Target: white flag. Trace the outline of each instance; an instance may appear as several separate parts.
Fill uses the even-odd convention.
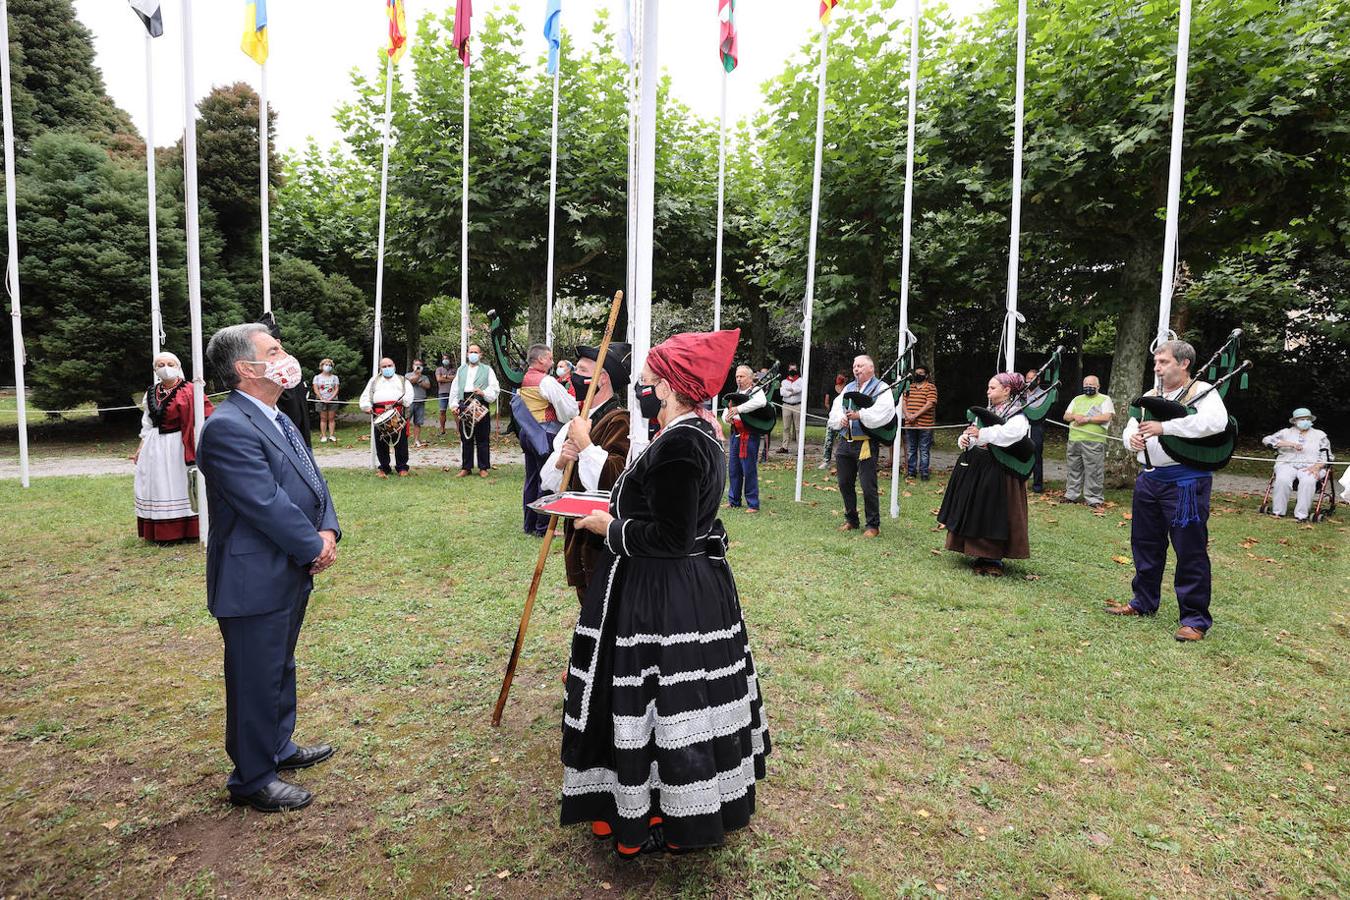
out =
[[[163,35],[163,27],[160,0],[128,0],[129,4],[142,21],[151,37],[158,37]]]

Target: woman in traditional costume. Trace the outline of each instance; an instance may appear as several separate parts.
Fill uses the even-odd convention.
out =
[[[1019,373],[1000,373],[989,380],[986,393],[993,424],[971,426],[957,439],[962,451],[943,496],[937,520],[947,528],[946,549],[973,557],[973,571],[980,575],[1002,576],[1004,559],[1029,559],[1026,481],[1030,468],[1020,472],[1023,462],[1033,462],[1029,422],[1018,399],[1027,384]]]
[[[180,361],[173,353],[161,352],[153,360],[156,383],[146,392],[139,447],[131,457],[135,464],[134,491],[138,536],[160,544],[199,538],[198,518],[190,498],[189,469],[195,462],[195,424],[192,385],[185,381]],[[205,414],[209,416],[213,408],[209,400],[205,400]]]
[[[567,680],[561,756],[564,766],[561,824],[590,822],[594,836],[612,839],[621,858],[662,851],[678,852],[722,844],[727,832],[746,826],[754,812],[756,782],[763,777],[770,747],[756,674],[734,579],[726,557],[728,540],[717,512],[727,476],[721,429],[701,404],[720,390],[734,356],[740,330],[678,335],[650,350],[636,391],[643,416],[658,420],[662,429],[615,481],[608,511],[588,516],[577,525],[604,538],[604,550],[588,590],[575,631]]]

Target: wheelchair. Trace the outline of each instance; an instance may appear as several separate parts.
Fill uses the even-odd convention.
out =
[[[1334,481],[1334,468],[1331,454],[1324,450],[1322,463],[1323,467],[1318,477],[1313,505],[1309,512],[1307,521],[1311,523],[1321,522],[1334,513],[1337,502]],[[1258,512],[1262,514],[1271,513],[1271,500],[1275,478],[1273,471],[1264,493]],[[1303,476],[1296,476],[1291,490],[1296,491],[1299,482]]]

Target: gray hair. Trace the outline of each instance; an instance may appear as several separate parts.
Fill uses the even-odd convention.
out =
[[[1168,351],[1173,358],[1179,363],[1187,363],[1187,373],[1193,375],[1196,362],[1196,355],[1194,347],[1190,343],[1180,340],[1169,340],[1161,344],[1155,352]]]
[[[863,359],[867,360],[868,364],[872,366],[875,370],[875,363],[873,359],[870,355],[866,354],[860,354],[854,358],[854,363],[858,360]]]
[[[529,347],[527,355],[527,364],[532,365],[540,360],[546,355],[552,355],[552,349],[546,344],[534,344]]]
[[[255,361],[257,351],[252,336],[259,333],[270,334],[268,327],[260,323],[245,323],[221,328],[212,336],[206,348],[205,355],[208,369],[223,386],[231,389],[238,386],[240,379],[235,370],[235,362],[242,360]]]

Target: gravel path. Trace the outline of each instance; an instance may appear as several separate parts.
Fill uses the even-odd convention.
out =
[[[66,476],[132,475],[135,465],[128,459],[112,456],[65,456],[44,459],[39,452],[30,456],[30,476],[34,478]],[[355,447],[330,447],[322,445],[315,449],[322,468],[361,469],[370,466],[370,452],[367,444]],[[413,467],[454,469],[459,467],[460,454],[457,446],[436,444],[424,449],[410,451],[410,462]],[[1265,490],[1267,480],[1254,476],[1219,473],[1215,478],[1215,490],[1236,493],[1259,493]],[[495,441],[492,456],[494,465],[521,465],[524,456],[518,446],[497,446]],[[950,469],[955,464],[957,453],[935,450],[931,455],[934,470]],[[19,479],[19,467],[16,455],[0,459],[0,479]],[[1065,463],[1048,458],[1045,462],[1046,480],[1062,482],[1065,477]],[[821,459],[817,451],[807,453],[808,465],[815,466]],[[783,462],[793,458],[790,454],[770,453],[770,459]]]

